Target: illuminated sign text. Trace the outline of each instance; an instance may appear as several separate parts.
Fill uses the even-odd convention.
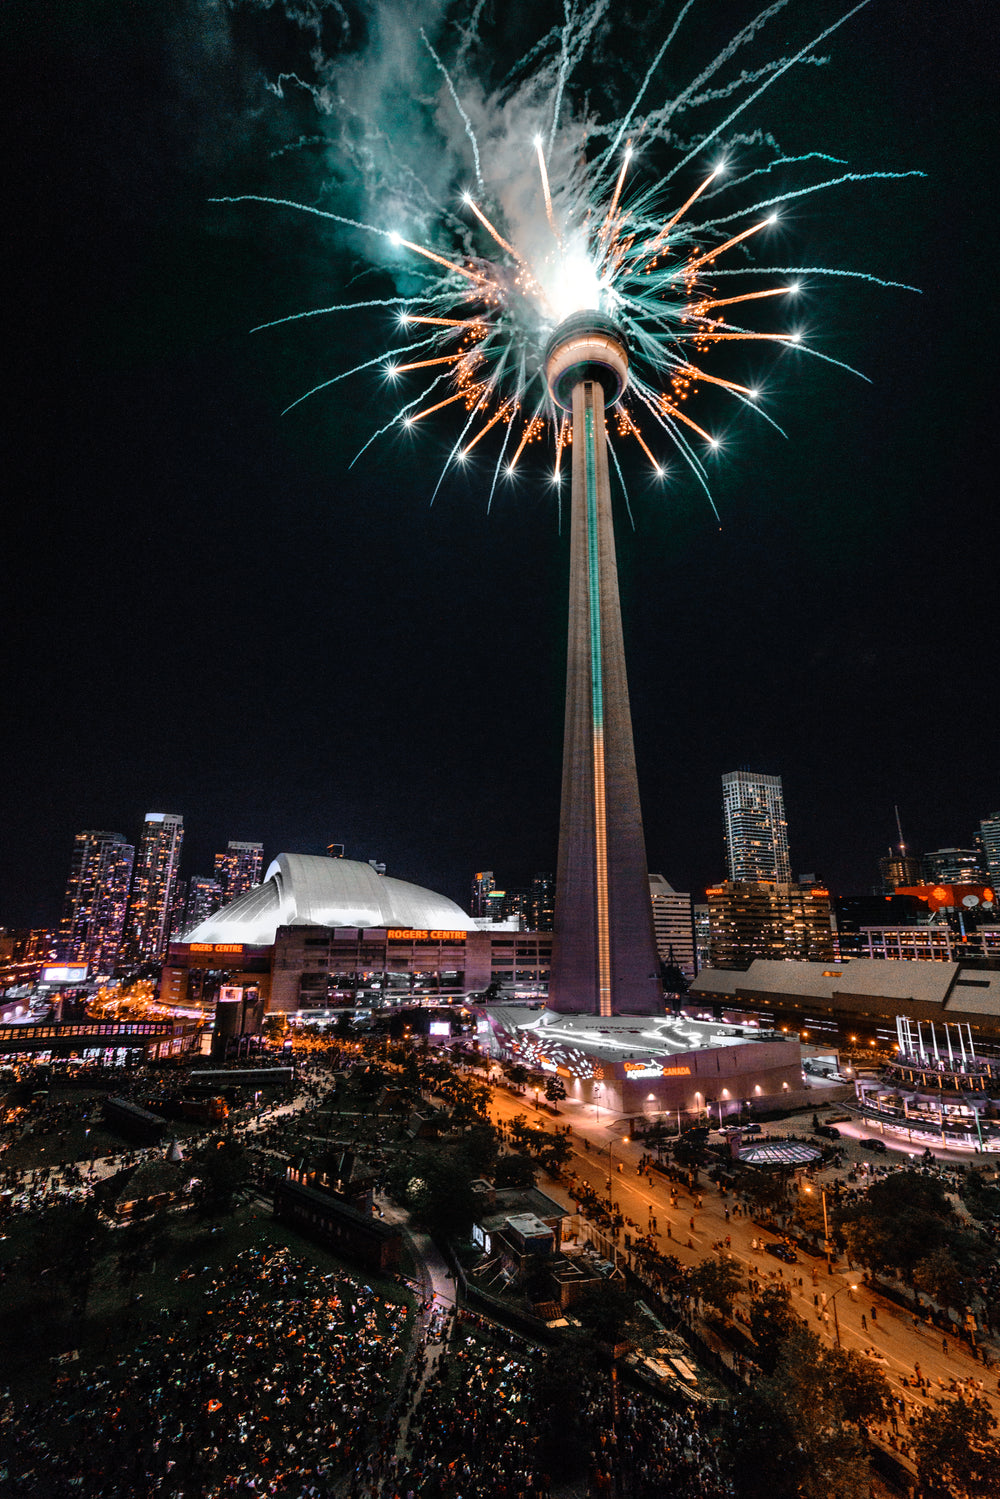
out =
[[[443,941],[464,941],[467,935],[464,931],[453,930],[388,929],[387,938],[391,940],[417,940],[428,939]]]

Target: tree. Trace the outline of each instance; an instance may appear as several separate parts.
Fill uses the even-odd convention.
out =
[[[116,1242],[119,1276],[130,1285],[141,1271],[155,1269],[156,1261],[169,1249],[173,1238],[171,1224],[159,1214],[148,1218],[132,1221],[116,1235]]]
[[[979,1396],[973,1398],[940,1401],[917,1416],[914,1431],[914,1452],[918,1477],[925,1499],[990,1499],[1000,1492],[1000,1449],[991,1434],[998,1424],[987,1403]]]
[[[773,1374],[785,1341],[792,1329],[800,1320],[792,1308],[788,1289],[785,1284],[767,1286],[752,1302],[749,1315],[750,1331],[758,1350],[757,1361],[766,1374]]]
[[[231,1208],[235,1198],[248,1182],[250,1175],[250,1157],[244,1145],[235,1139],[213,1139],[198,1153],[193,1162],[198,1181],[197,1196],[201,1211],[207,1215],[220,1215]]]
[[[536,1109],[538,1105],[538,1100],[537,1096],[539,1092],[543,1091],[546,1080],[546,1074],[540,1070],[532,1069],[527,1077],[528,1085],[535,1094],[535,1105]]]
[[[987,1183],[982,1172],[971,1167],[967,1170],[961,1192],[962,1198],[971,1216],[982,1223],[1000,1218],[1000,1188]]]
[[[520,1091],[528,1081],[529,1077],[529,1073],[527,1068],[520,1064],[508,1064],[504,1069],[510,1083]]]
[[[894,1266],[896,1253],[891,1224],[873,1219],[862,1208],[856,1213],[839,1221],[849,1261],[854,1264],[863,1265],[876,1272],[887,1270]]]
[[[580,1398],[580,1383],[594,1378],[596,1372],[594,1350],[590,1339],[575,1329],[565,1329],[559,1350],[547,1354],[536,1369],[534,1419],[539,1431],[539,1461],[551,1472],[558,1472],[563,1482],[586,1475],[588,1453],[593,1441],[593,1429],[588,1424],[584,1403]],[[569,1367],[573,1372],[573,1378],[566,1377]]]
[[[940,1305],[951,1307],[960,1307],[966,1305],[968,1298],[966,1287],[952,1254],[945,1247],[938,1247],[914,1266],[913,1277],[915,1285]]]
[[[869,1494],[868,1457],[863,1438],[850,1425],[835,1361],[827,1360],[821,1342],[800,1322],[795,1323],[786,1337],[773,1375],[760,1381],[757,1390],[776,1423],[790,1423],[796,1449],[802,1460],[794,1491],[804,1499],[861,1499]]]
[[[841,1404],[845,1418],[859,1428],[869,1422],[881,1420],[890,1411],[892,1396],[885,1373],[869,1358],[855,1350],[832,1347],[821,1349],[818,1377],[825,1382]]]
[[[806,1233],[822,1238],[824,1234],[824,1218],[821,1193],[814,1190],[808,1193],[800,1193],[795,1204],[795,1217]]]
[[[613,1282],[607,1282],[591,1291],[574,1304],[573,1313],[596,1340],[613,1348],[632,1340],[639,1327],[636,1300],[624,1286]]]
[[[412,1178],[407,1188],[407,1202],[433,1237],[444,1239],[468,1235],[476,1212],[477,1202],[471,1187],[472,1174],[467,1163],[443,1153],[429,1156],[422,1163],[419,1177]]]
[[[462,1158],[467,1162],[471,1171],[478,1177],[491,1171],[496,1161],[499,1148],[499,1140],[496,1128],[487,1120],[478,1117],[462,1139],[460,1149]]]
[[[537,1165],[528,1155],[521,1153],[511,1153],[500,1156],[497,1161],[495,1171],[495,1181],[497,1186],[510,1186],[525,1188],[534,1186],[537,1178]]]
[[[536,1151],[540,1163],[547,1172],[557,1177],[572,1154],[572,1148],[565,1134],[559,1133],[552,1135],[539,1131],[542,1136]]]
[[[756,1212],[767,1211],[775,1208],[784,1202],[786,1195],[786,1182],[781,1172],[776,1170],[755,1170],[747,1176],[746,1191]]]
[[[837,1211],[837,1223],[842,1228],[850,1258],[877,1271],[890,1268],[910,1276],[915,1266],[945,1244],[951,1231],[952,1211],[944,1190],[938,1181],[914,1171],[897,1172],[873,1184],[862,1202]]]
[[[562,1079],[557,1076],[549,1076],[546,1081],[545,1092],[546,1099],[555,1106],[566,1097],[566,1089]]]
[[[744,1285],[743,1275],[734,1260],[705,1259],[691,1269],[686,1276],[686,1287],[690,1294],[726,1317],[730,1316],[735,1298]]]
[[[109,1234],[92,1202],[79,1203],[63,1203],[47,1209],[36,1220],[30,1259],[38,1266],[61,1266],[61,1279],[81,1310],[85,1308],[94,1269],[106,1245]],[[55,1317],[59,1295],[51,1281],[44,1281],[38,1288],[45,1291],[41,1299],[49,1302],[48,1315]]]

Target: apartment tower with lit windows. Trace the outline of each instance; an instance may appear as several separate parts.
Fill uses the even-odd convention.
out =
[[[87,963],[91,973],[112,972],[116,963],[125,921],[135,850],[119,833],[84,829],[75,838],[58,939],[58,950],[62,960]]]
[[[136,966],[140,964],[161,962],[167,950],[183,840],[183,817],[177,814],[153,812],[146,814],[137,856],[119,966]]]
[[[726,852],[729,880],[735,882],[790,882],[791,874],[787,826],[781,777],[740,769],[722,776]]]

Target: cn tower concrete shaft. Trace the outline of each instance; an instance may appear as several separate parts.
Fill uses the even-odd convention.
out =
[[[663,1007],[636,773],[622,635],[605,427],[605,392],[598,380],[580,380],[572,389],[572,471],[569,627],[563,770],[556,895],[556,921],[548,1004],[552,1010],[603,1015],[662,1013]]]

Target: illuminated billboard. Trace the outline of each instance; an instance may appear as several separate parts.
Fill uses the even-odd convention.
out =
[[[429,1025],[429,1034],[433,1036],[450,1036],[451,1032],[451,1024],[447,1021],[431,1021]]]
[[[88,974],[88,965],[84,963],[66,963],[59,965],[47,965],[42,967],[40,975],[40,982],[51,984],[75,984],[85,982]]]

